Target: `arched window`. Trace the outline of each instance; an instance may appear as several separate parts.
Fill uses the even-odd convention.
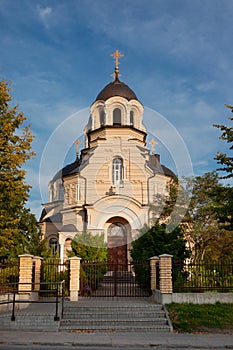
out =
[[[105,113],[103,109],[104,108],[100,108],[99,113],[100,122],[100,126],[104,126],[105,124]]]
[[[132,125],[133,127],[134,123],[134,112],[132,111],[130,111],[130,125]]]
[[[119,108],[115,108],[113,111],[113,125],[121,125],[121,110]]]
[[[49,186],[49,202],[52,202],[54,199],[54,186],[52,182],[50,182],[48,188]]]
[[[63,184],[60,184],[59,187],[59,200],[64,200],[64,189]]]
[[[112,181],[113,185],[118,186],[122,186],[123,184],[123,162],[121,158],[114,158],[112,164]]]
[[[49,242],[49,246],[52,251],[53,254],[55,255],[58,249],[58,243],[57,238],[50,238]]]
[[[126,226],[121,223],[118,222],[114,223],[113,223],[109,226],[108,231],[108,236],[115,237],[125,237],[127,236],[127,232],[125,227]]]

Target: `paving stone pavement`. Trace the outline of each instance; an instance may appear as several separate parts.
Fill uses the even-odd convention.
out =
[[[233,349],[233,335],[213,334],[197,334],[155,333],[131,333],[118,333],[77,333],[55,332],[30,332],[16,331],[12,332],[8,331],[0,331],[0,349],[2,345],[12,345],[34,346],[38,345],[56,347],[90,347],[113,348],[118,346],[124,348],[138,347],[143,348],[148,347],[152,348],[181,349]]]

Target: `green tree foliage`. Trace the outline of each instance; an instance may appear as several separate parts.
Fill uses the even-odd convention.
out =
[[[172,231],[168,230],[165,224],[157,224],[150,228],[146,226],[141,230],[141,234],[139,238],[132,243],[131,255],[136,277],[137,283],[145,288],[150,288],[150,273],[149,264],[147,270],[144,266],[138,265],[138,262],[147,262],[149,263],[149,259],[154,256],[158,256],[162,254],[169,254],[173,255],[173,262],[182,264],[184,260],[190,256],[190,253],[186,246],[186,242],[184,236],[182,228],[178,226],[173,229]],[[173,269],[173,279],[176,280],[177,276],[182,266],[177,269]]]
[[[232,218],[232,190],[230,187],[226,187],[219,182],[219,178],[217,172],[210,172],[212,173],[207,173],[202,176],[198,176],[193,179],[193,188],[190,193],[191,199],[189,207],[182,223],[188,240],[192,249],[192,256],[194,260],[215,260],[223,258],[231,258],[233,250]]]
[[[226,173],[226,175],[221,177],[224,178],[229,178],[233,177],[233,157],[229,155],[225,154],[227,153],[218,152],[215,158],[216,159],[218,164],[224,166],[216,170],[218,170]],[[218,128],[223,132],[220,138],[230,144],[229,150],[232,151],[233,149],[233,127],[228,127],[223,125],[213,124],[215,125],[213,126]],[[231,109],[232,113],[233,111],[233,106],[226,105],[227,108]],[[232,117],[228,118],[228,119],[232,121],[233,119]]]
[[[188,183],[187,179],[182,182],[175,178],[170,182],[167,186],[166,194],[156,194],[154,197],[154,201],[151,207],[152,214],[154,219],[154,224],[159,223],[165,223],[170,231],[175,227],[179,225],[183,218],[189,205],[190,199],[190,189],[192,189],[192,179]]]
[[[183,231],[181,227],[175,227],[173,231],[168,231],[165,224],[157,224],[150,228],[146,226],[142,229],[140,236],[138,239],[132,242],[131,256],[133,261],[137,261],[144,262],[148,261],[151,257],[156,256],[163,254],[169,254],[173,255],[173,260],[183,260],[189,256],[189,252],[186,247],[186,241],[184,237]]]
[[[76,235],[72,241],[71,245],[72,249],[72,254],[68,254],[70,255],[77,256],[81,258],[86,261],[92,261],[90,262],[99,261],[106,261],[107,259],[107,254],[108,256],[106,244],[104,241],[104,234],[98,235],[92,235],[91,233],[87,232],[81,232]]]
[[[24,247],[22,247],[21,252],[23,249],[23,251],[32,255],[43,257],[43,258],[54,257],[54,255],[51,248],[48,247],[48,242],[44,239],[43,238],[36,219],[35,215],[31,214],[29,209],[25,209],[24,210],[21,215],[20,226],[20,230],[24,235],[26,239],[26,241]]]
[[[31,144],[33,137],[29,127],[27,126],[23,127],[23,124],[26,119],[22,112],[18,112],[18,106],[11,106],[12,97],[10,94],[10,89],[6,81],[4,80],[0,82],[0,256],[15,256],[30,251],[29,246],[30,235],[36,232],[39,234],[36,227],[36,220],[29,211],[25,208],[25,204],[28,199],[30,186],[25,181],[25,172],[22,168],[26,161],[31,158],[34,154],[31,150]]]
[[[86,263],[82,265],[81,274],[81,289],[83,294],[87,293],[91,293],[97,289],[104,275],[107,271],[107,259],[108,255],[106,243],[104,241],[104,234],[98,235],[93,235],[88,232],[79,232],[75,237],[71,244],[72,252],[68,252],[68,256],[77,256],[83,259]],[[95,262],[95,264],[92,263]]]

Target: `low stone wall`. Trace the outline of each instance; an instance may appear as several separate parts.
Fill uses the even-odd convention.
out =
[[[204,293],[163,293],[165,294],[159,293],[161,292],[157,290],[153,292],[152,298],[155,302],[163,304],[169,304],[173,302],[176,303],[183,303],[204,304],[215,304],[216,302],[225,303],[233,303],[233,293],[212,293],[208,292]]]

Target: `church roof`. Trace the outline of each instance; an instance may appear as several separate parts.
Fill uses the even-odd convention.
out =
[[[161,166],[163,170],[163,174],[170,177],[175,178],[176,178],[176,176],[172,170],[163,165],[161,165]]]
[[[44,222],[61,223],[62,221],[62,215],[61,213],[57,213],[50,216],[46,218],[45,218],[47,214],[47,210],[44,208],[41,214],[41,216],[39,222]]]
[[[124,83],[119,80],[117,76],[114,81],[105,86],[104,89],[100,92],[96,98],[96,102],[97,100],[101,100],[105,101],[111,97],[118,96],[124,97],[124,98],[128,100],[128,101],[133,99],[138,100],[136,95],[130,87]]]
[[[77,173],[79,168],[79,162],[80,161],[76,160],[74,162],[67,165],[56,173],[52,180],[52,182],[53,182],[65,176]]]
[[[152,154],[151,156],[150,154],[148,165],[153,171],[157,172],[166,176],[168,176],[172,178],[176,178],[176,176],[172,170],[161,164],[160,163],[160,155],[158,154]]]

